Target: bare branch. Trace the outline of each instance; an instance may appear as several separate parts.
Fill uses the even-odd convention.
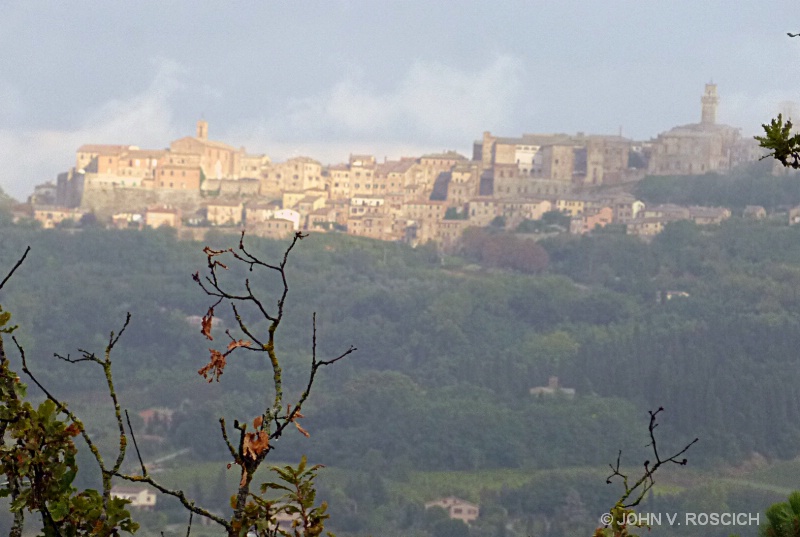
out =
[[[620,472],[621,451],[619,452],[615,466],[610,464],[612,474],[607,478],[606,483],[611,484],[613,478],[620,477],[623,481],[623,485],[625,490],[618,503],[621,508],[626,509],[639,505],[649,491],[655,484],[654,475],[661,466],[668,463],[687,465],[687,459],[677,459],[699,440],[697,437],[676,453],[666,459],[662,459],[657,447],[654,431],[658,425],[656,416],[664,410],[661,406],[655,411],[649,411],[650,419],[648,430],[651,442],[646,447],[652,447],[654,462],[651,466],[651,461],[647,460],[643,463],[644,473],[633,485],[629,487],[629,476]],[[629,501],[635,494],[635,499]]]
[[[23,254],[19,260],[15,264],[0,283],[0,288],[1,290],[6,283],[20,266],[21,266],[30,250],[30,246],[28,246]]]
[[[142,472],[142,476],[147,476],[147,471],[140,452],[130,420],[127,408],[125,414],[129,430],[131,435],[138,460],[139,460]]]

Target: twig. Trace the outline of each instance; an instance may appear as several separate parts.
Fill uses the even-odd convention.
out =
[[[624,509],[638,506],[655,483],[654,474],[663,464],[672,463],[683,466],[688,462],[686,458],[679,460],[677,459],[700,439],[695,438],[678,452],[666,459],[662,459],[658,451],[654,432],[657,426],[657,416],[664,410],[661,406],[655,411],[649,411],[650,419],[648,430],[651,442],[646,447],[652,447],[655,463],[651,466],[650,459],[644,462],[644,473],[633,485],[629,486],[629,476],[620,472],[621,449],[618,454],[616,465],[609,465],[612,471],[606,481],[607,484],[611,484],[614,477],[622,478],[625,491],[617,504]],[[628,499],[639,489],[641,489],[634,501],[627,503]]]
[[[147,476],[147,471],[139,450],[138,445],[132,427],[129,416],[127,408],[125,414],[128,426],[133,442],[136,453],[141,466],[142,476]]]
[[[194,514],[191,510],[190,512],[189,521],[187,527],[186,537],[190,537],[191,528],[193,519],[193,514]]]
[[[0,289],[2,289],[5,284],[19,267],[21,266],[30,250],[30,246],[28,246],[22,256],[11,269],[0,283]]]

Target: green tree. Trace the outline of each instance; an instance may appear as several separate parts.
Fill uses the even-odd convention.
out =
[[[446,518],[448,519],[441,520],[433,524],[431,531],[432,537],[469,537],[469,528],[466,523],[461,520]]]
[[[782,114],[779,114],[777,118],[772,119],[770,123],[761,125],[765,132],[764,136],[756,136],[755,139],[759,142],[760,146],[770,151],[769,156],[777,160],[784,166],[796,169],[800,168],[800,133],[794,133],[791,119],[784,120]]]
[[[788,501],[774,504],[766,510],[766,523],[759,528],[759,537],[800,537],[800,491],[796,491],[789,495]]]

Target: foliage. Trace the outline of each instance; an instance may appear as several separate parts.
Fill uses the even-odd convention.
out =
[[[793,132],[793,125],[790,119],[784,120],[780,113],[777,118],[773,118],[769,124],[763,124],[764,136],[756,136],[755,139],[759,142],[760,146],[770,151],[767,157],[772,157],[780,162],[783,166],[797,169],[800,168],[800,134]]]
[[[747,205],[762,206],[769,212],[774,212],[800,204],[800,185],[795,178],[787,176],[775,177],[763,162],[730,175],[711,174],[688,176],[649,176],[638,183],[634,191],[635,195],[649,204],[672,203],[682,205],[725,206],[740,214]]]
[[[311,537],[320,535],[324,527],[324,521],[329,518],[326,502],[315,507],[316,492],[314,482],[321,465],[307,466],[305,455],[298,466],[272,467],[271,470],[278,475],[279,481],[272,481],[261,484],[260,489],[262,495],[271,490],[285,491],[283,496],[276,500],[268,499],[262,496],[249,493],[249,501],[245,507],[242,527],[251,528],[259,535],[294,537],[298,531],[302,531],[301,535]],[[276,516],[284,514],[294,519],[290,528],[275,527]]]
[[[93,454],[104,475],[102,494],[94,490],[77,491],[73,484],[77,471],[76,458],[77,450],[72,438],[82,433],[86,439],[84,426],[64,406],[50,397],[35,408],[25,400],[27,388],[9,367],[3,334],[11,334],[17,327],[8,325],[11,315],[0,308],[0,417],[0,470],[7,479],[0,487],[0,496],[11,498],[10,509],[15,518],[9,535],[19,536],[23,533],[26,513],[37,513],[41,516],[42,536],[91,535],[116,535],[119,530],[132,533],[138,528],[125,508],[127,501],[110,497],[111,481],[99,453],[94,449]],[[29,254],[27,249],[0,284],[0,290]],[[28,373],[24,352],[12,335],[23,360],[23,370]],[[71,420],[70,425],[58,416],[63,413]],[[113,346],[114,337],[112,333],[109,349]],[[124,446],[120,446],[120,455],[124,455]],[[119,470],[120,459],[113,470]]]
[[[468,213],[462,209],[461,211],[456,207],[448,207],[445,213],[444,218],[446,220],[468,220]]]
[[[547,267],[548,263],[547,252],[534,241],[519,238],[512,233],[478,228],[469,228],[464,231],[462,239],[462,248],[465,256],[491,266],[511,269],[531,274],[543,272]]]
[[[1,336],[0,344],[0,468],[7,478],[0,495],[10,496],[14,522],[11,535],[22,535],[25,512],[40,513],[44,535],[115,535],[120,531],[134,532],[137,528],[125,507],[126,501],[111,496],[112,478],[147,484],[164,494],[176,498],[190,514],[189,531],[193,515],[202,516],[222,526],[231,537],[254,531],[260,536],[315,537],[321,534],[327,517],[325,502],[316,507],[314,481],[320,464],[307,469],[305,457],[298,467],[273,468],[281,482],[267,481],[260,488],[262,494],[273,489],[286,490],[287,494],[277,501],[252,493],[251,486],[255,473],[290,424],[307,437],[309,433],[296,422],[303,417],[301,409],[308,397],[319,369],[336,362],[353,352],[354,346],[331,360],[318,360],[316,353],[316,324],[314,315],[311,365],[305,389],[295,402],[284,407],[282,369],[275,347],[275,334],[283,318],[284,306],[289,289],[285,270],[290,252],[303,235],[297,233],[278,265],[266,263],[245,248],[243,232],[237,249],[217,250],[205,247],[209,275],[202,280],[197,272],[192,277],[208,295],[217,299],[202,318],[201,333],[211,341],[214,308],[228,300],[241,332],[250,340],[234,339],[229,328],[224,332],[230,341],[223,352],[210,348],[211,361],[198,372],[205,378],[219,380],[228,359],[238,348],[264,353],[273,371],[274,403],[253,420],[253,432],[247,432],[247,424],[233,423],[239,435],[236,447],[230,440],[224,417],[219,420],[223,439],[235,464],[239,466],[241,478],[236,493],[231,499],[232,515],[227,519],[199,506],[182,491],[166,487],[152,477],[143,461],[126,411],[127,426],[141,467],[141,476],[121,471],[129,443],[113,378],[111,353],[130,321],[130,313],[118,334],[111,333],[102,359],[83,349],[79,358],[55,355],[69,364],[87,362],[99,365],[103,371],[118,430],[117,454],[112,466],[106,464],[97,446],[77,415],[48,390],[29,369],[24,350],[13,336],[25,372],[47,398],[37,409],[24,400],[25,388],[9,367]],[[252,289],[249,278],[243,283],[247,293],[226,291],[217,270],[229,268],[219,260],[227,253],[252,271],[256,268],[278,273],[282,289],[276,310],[271,312]],[[102,494],[89,489],[77,494],[72,484],[77,473],[76,450],[72,438],[77,435],[82,436],[99,466],[102,477]],[[244,304],[254,306],[268,324],[264,338],[254,326],[246,324],[238,309]],[[290,530],[277,527],[276,516],[281,513],[297,516]],[[0,332],[10,333],[17,327],[6,327],[11,315],[4,311],[0,316]],[[1,289],[27,256],[27,251],[0,284]]]
[[[789,496],[788,501],[774,504],[769,507],[766,511],[766,521],[759,530],[759,537],[800,537],[800,491],[795,491]]]
[[[516,233],[537,233],[566,231],[569,229],[571,217],[567,214],[557,210],[546,211],[539,220],[533,220],[525,219],[517,226]]]

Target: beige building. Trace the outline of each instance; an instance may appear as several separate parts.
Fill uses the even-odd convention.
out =
[[[368,155],[350,155],[348,166],[350,178],[350,184],[349,197],[378,195],[381,193],[376,191],[375,185],[376,167],[376,160],[374,156]]]
[[[696,224],[701,225],[718,224],[729,218],[731,216],[731,212],[729,209],[720,207],[710,207],[692,206],[688,208],[690,217]]]
[[[486,197],[477,197],[470,200],[467,204],[467,213],[469,222],[474,226],[481,227],[487,226],[498,216],[497,207],[497,202],[494,198]]]
[[[389,161],[376,165],[375,172],[376,181],[381,185],[381,195],[398,195],[402,196],[406,194],[408,188],[417,183],[417,173],[421,173],[420,168],[417,163],[415,158],[404,157],[397,161]]]
[[[120,498],[129,501],[131,507],[137,508],[143,510],[152,510],[156,504],[157,498],[156,494],[145,486],[125,485],[117,485],[112,487],[110,493],[113,498]]]
[[[761,206],[757,206],[747,205],[743,211],[743,217],[747,219],[757,220],[761,220],[766,218],[767,214],[765,208]]]
[[[480,170],[477,163],[471,163],[467,164],[459,164],[453,167],[447,187],[447,192],[446,199],[448,207],[462,207],[466,202],[474,197],[479,195],[480,179]]]
[[[614,184],[622,182],[629,177],[628,165],[630,152],[633,142],[620,136],[612,136],[593,135],[585,137],[585,154],[586,162],[585,175],[578,181],[588,185]]]
[[[446,220],[439,221],[436,233],[436,240],[441,250],[445,252],[451,253],[455,251],[459,245],[463,233],[466,228],[475,225],[467,220]]]
[[[88,144],[78,148],[76,159],[76,171],[86,175],[82,187],[87,189],[130,188],[151,187],[159,165],[167,151],[163,150],[142,150],[135,146],[108,145]]]
[[[269,157],[265,155],[248,155],[246,154],[241,157],[240,164],[240,177],[243,178],[260,179],[271,163],[271,161]]]
[[[245,154],[244,148],[238,149],[221,142],[212,141],[208,139],[208,123],[201,119],[197,124],[196,137],[188,136],[172,142],[170,146],[170,152],[175,154],[192,155],[198,158],[200,167],[206,178],[221,179],[238,179],[240,175],[242,158]]]
[[[613,220],[616,223],[625,223],[638,217],[641,212],[645,210],[645,204],[641,201],[636,199],[633,195],[626,193],[621,193],[608,196],[604,196],[600,198],[600,203],[611,207],[614,213]]]
[[[232,201],[233,202],[217,201],[207,203],[206,207],[207,211],[207,219],[210,224],[216,226],[233,226],[240,225],[242,221],[244,207],[242,202]]]
[[[114,213],[111,218],[112,222],[112,227],[116,229],[142,229],[144,225],[144,219],[142,214],[127,212]]]
[[[666,221],[673,221],[690,219],[690,213],[689,208],[673,204],[659,204],[657,205],[647,206],[640,215],[643,218],[660,218]]]
[[[174,207],[165,206],[149,207],[145,214],[145,225],[154,229],[164,226],[176,228],[181,227],[181,214],[180,210]]]
[[[248,221],[247,228],[247,233],[257,236],[275,239],[284,239],[292,236],[295,232],[294,222],[288,220],[277,218],[270,218],[265,220],[252,223]]]
[[[677,127],[659,135],[652,143],[651,153],[648,169],[649,175],[683,175],[704,174],[710,172],[727,172],[737,159],[741,159],[741,152],[737,149],[741,140],[739,129],[729,126],[715,123],[718,100],[716,84],[706,84],[704,93],[701,99],[701,122]]]
[[[273,218],[276,211],[281,209],[281,204],[277,202],[248,202],[245,207],[245,222],[249,225],[268,221]]]
[[[661,217],[643,217],[630,220],[626,225],[627,234],[645,237],[651,237],[661,233],[669,220]]]
[[[551,376],[548,381],[548,385],[546,386],[535,387],[530,389],[530,394],[536,396],[550,396],[560,394],[569,397],[574,397],[576,392],[574,388],[565,388],[560,386],[559,379],[555,376]]]
[[[474,521],[479,517],[480,511],[479,506],[456,497],[451,496],[424,503],[426,510],[435,507],[441,507],[448,513],[449,518],[460,520],[468,524]]]
[[[599,201],[586,195],[576,194],[570,194],[568,195],[559,196],[556,200],[554,209],[570,216],[578,216],[583,214],[595,206]]]
[[[64,222],[71,221],[77,224],[87,212],[81,210],[55,206],[34,206],[33,211],[33,219],[40,223],[43,229],[52,229]]]
[[[570,232],[576,234],[587,234],[599,227],[604,227],[613,222],[614,217],[614,213],[611,207],[606,206],[572,218]]]
[[[261,184],[261,196],[277,197],[286,191],[299,192],[311,189],[326,191],[325,179],[322,172],[322,165],[317,161],[309,157],[294,157],[282,163],[272,163],[266,164],[262,167]]]
[[[153,181],[153,188],[169,190],[184,190],[199,191],[202,177],[201,157],[198,155],[169,152],[161,157],[155,170]]]
[[[495,204],[496,210],[496,214],[505,218],[507,228],[515,228],[524,220],[539,220],[545,212],[552,211],[553,205],[549,200],[519,199],[498,199]]]
[[[350,172],[349,167],[345,164],[335,164],[327,167],[323,172],[325,178],[325,182],[328,187],[331,199],[344,200],[350,198]]]

